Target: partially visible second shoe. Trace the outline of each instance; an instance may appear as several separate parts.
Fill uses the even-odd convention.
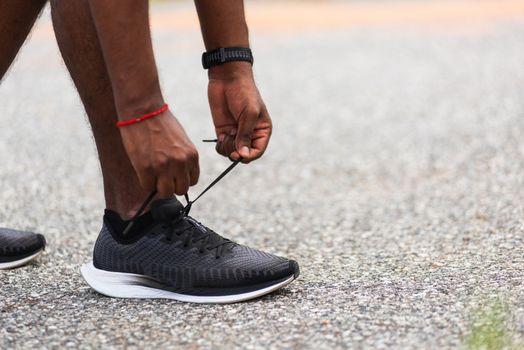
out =
[[[9,269],[21,266],[26,264],[38,257],[44,250],[46,243],[45,239],[43,235],[30,232],[20,231],[4,228],[0,228],[0,269]]]

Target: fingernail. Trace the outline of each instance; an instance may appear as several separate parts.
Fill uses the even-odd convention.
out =
[[[243,146],[240,151],[240,152],[243,157],[248,157],[249,155],[249,148],[247,146]]]
[[[235,129],[231,129],[230,134],[231,136],[235,136],[237,132],[237,130]]]
[[[218,142],[223,142],[225,138],[226,135],[224,134],[220,134],[218,137]]]

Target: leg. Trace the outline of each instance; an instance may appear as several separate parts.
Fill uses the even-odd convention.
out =
[[[81,270],[84,278],[96,291],[114,297],[153,298],[159,297],[196,302],[232,302],[245,300],[263,295],[282,287],[298,277],[299,271],[296,262],[244,247],[225,239],[188,216],[182,204],[173,196],[152,203],[151,212],[137,218],[132,230],[126,231],[127,223],[106,213],[103,227],[94,249],[92,262],[84,265]],[[127,31],[129,22],[144,31],[144,22],[136,21],[131,16],[135,11],[145,15],[144,7],[122,12],[120,7],[132,6],[136,1],[96,0],[102,8],[98,14],[104,16],[110,13],[112,22],[101,19],[110,26],[99,26],[99,17],[93,15],[102,50],[98,46],[95,35],[86,37],[86,23],[79,21],[80,15],[67,10],[71,3],[85,5],[85,0],[53,0],[57,33],[65,58],[92,120],[95,134],[106,135],[113,143],[106,139],[99,140],[102,164],[106,159],[121,163],[123,159],[127,160],[114,125],[115,108],[112,98],[114,94],[118,112],[125,116],[134,115],[130,110],[148,107],[147,103],[133,103],[136,88],[139,98],[135,101],[145,101],[139,96],[151,97],[147,85],[139,84],[136,79],[155,79],[156,73],[145,73],[152,62],[135,53],[149,50],[134,34]],[[175,120],[171,115],[164,113],[156,117],[121,130],[124,143],[126,131],[149,135],[142,139],[146,142],[131,142],[135,146],[146,150],[143,158],[150,158],[156,153],[168,153],[183,136],[174,137],[158,147],[147,146],[165,137],[169,124],[162,125],[162,115],[167,120]],[[103,175],[112,176],[105,181],[113,181],[114,176],[123,176],[121,183],[129,183],[129,174],[135,175],[128,163],[129,172],[112,174],[121,167],[109,170]],[[127,184],[118,190],[124,193],[141,187]],[[65,40],[83,47],[69,48],[72,52],[67,53]],[[59,22],[68,18],[74,18],[74,24]],[[103,61],[100,52],[103,52],[108,73],[103,68]],[[116,12],[103,7],[109,5],[118,7]],[[157,129],[157,133],[148,134],[147,128]],[[123,13],[125,18],[124,25],[118,19]],[[125,36],[126,40],[118,41],[119,34]],[[114,156],[116,146],[121,156]],[[74,28],[81,28],[81,32],[75,34]],[[173,125],[171,131],[182,128]],[[129,114],[121,112],[130,107]],[[184,179],[176,176],[175,182]],[[133,61],[140,67],[133,68]],[[126,96],[131,96],[130,101],[126,101]],[[164,194],[171,195],[167,189]],[[96,130],[97,123],[101,129]],[[139,182],[133,177],[133,182]]]
[[[86,0],[55,0],[51,1],[53,23],[59,47],[64,60],[82,100],[90,121],[98,152],[102,170],[106,203],[107,208],[118,212],[123,218],[131,217],[148,194],[141,187],[135,172],[124,149],[119,131],[115,126],[117,112],[115,107],[113,93],[111,85],[94,24],[91,17],[89,6]]]
[[[46,0],[0,0],[0,65],[0,81],[15,58],[20,48],[24,42],[46,2]]]
[[[88,0],[113,89],[118,117],[125,121],[159,109],[164,105],[155,62],[149,26],[148,0]],[[161,198],[169,198],[175,193],[181,195],[187,193],[189,186],[197,183],[199,174],[198,153],[181,125],[168,109],[154,118],[149,119],[146,123],[139,123],[121,128],[120,131],[125,149],[143,187],[150,191],[156,190]]]
[[[38,16],[45,4],[47,0],[0,0],[0,80],[2,79],[14,60],[20,48],[26,39]],[[13,268],[27,264],[41,254],[45,246],[45,238],[41,235],[30,232],[18,231],[6,228],[0,228],[0,270]]]

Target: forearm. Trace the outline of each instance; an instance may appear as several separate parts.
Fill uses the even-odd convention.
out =
[[[243,0],[195,0],[205,46],[208,51],[221,47],[241,46],[244,47],[249,47],[248,31],[244,13]]]
[[[150,112],[161,107],[163,102],[152,46],[149,25],[148,0],[89,0],[91,11],[97,30],[112,85],[119,118],[127,119]]]
[[[202,33],[206,50],[209,51],[222,47],[249,47],[249,39],[248,30],[245,18],[243,0],[195,0],[195,4],[197,9]],[[247,62],[231,62],[226,64],[215,66],[208,70],[211,79],[215,76],[232,75],[251,75],[251,65]]]

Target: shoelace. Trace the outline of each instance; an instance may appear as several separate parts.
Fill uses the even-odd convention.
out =
[[[166,241],[171,242],[173,235],[180,236],[184,235],[181,239],[183,248],[192,248],[194,243],[200,242],[198,249],[199,253],[204,253],[206,249],[210,251],[215,249],[215,258],[218,259],[224,254],[228,247],[236,245],[237,244],[223,237],[206,227],[206,231],[199,237],[193,240],[193,230],[199,230],[199,228],[194,226],[194,222],[197,222],[200,226],[204,227],[202,224],[191,217],[186,216],[183,218],[189,218],[189,223],[187,227],[177,230],[176,226],[180,219],[174,219],[171,223],[167,224],[168,232],[166,235]]]
[[[196,226],[195,223],[201,227],[205,227],[206,231],[203,235],[193,240],[191,230],[195,229],[199,230],[199,227],[188,227],[178,232],[178,236],[186,232],[186,234],[183,240],[183,247],[188,247],[192,243],[196,243],[200,241],[199,252],[204,253],[205,249],[210,250],[216,249],[215,252],[215,258],[218,259],[223,255],[228,246],[234,243],[211,230],[193,218],[188,215],[193,204],[222,179],[237,165],[241,162],[242,158],[237,159],[214,180],[192,201],[190,201],[188,194],[183,194],[187,203],[183,210],[184,214],[184,218],[189,218],[189,221],[192,226]],[[175,226],[179,220],[179,218],[175,218],[169,225],[169,234],[167,238],[169,241],[173,235],[177,235],[176,228]],[[204,142],[208,142],[205,139]]]
[[[220,248],[225,246],[230,241],[220,236],[211,230],[207,229],[207,231],[204,235],[193,241],[195,243],[199,241],[202,241],[199,251],[203,253],[203,249],[207,249],[211,250],[216,248],[217,259],[223,252]],[[235,161],[227,168],[214,180],[191,202],[187,193],[184,196],[187,203],[183,210],[184,214],[184,217],[189,217],[191,224],[197,221],[188,215],[193,204],[215,185],[221,180],[241,162],[243,158],[240,158]],[[148,196],[139,209],[132,218],[126,227],[123,232],[124,237],[131,230],[136,220],[143,212],[153,199],[157,192],[155,189]],[[175,224],[178,220],[178,217],[169,224],[171,235],[168,239],[170,239],[175,232]],[[188,246],[191,241],[191,236],[193,235],[187,234],[184,238],[184,246]],[[211,245],[211,248],[207,246],[212,236],[216,236],[215,246]],[[216,138],[211,140],[203,140],[203,142],[217,142]],[[179,233],[181,234],[187,232],[190,228],[186,228]]]

